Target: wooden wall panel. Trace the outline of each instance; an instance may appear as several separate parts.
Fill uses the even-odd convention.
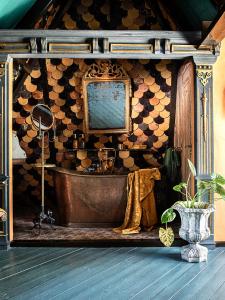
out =
[[[175,119],[174,142],[174,146],[181,148],[181,166],[182,180],[184,181],[187,179],[189,172],[187,161],[188,158],[194,163],[194,67],[192,61],[186,61],[181,66],[178,73],[177,86],[176,114]]]

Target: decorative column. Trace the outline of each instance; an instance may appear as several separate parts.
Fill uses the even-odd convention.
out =
[[[213,129],[213,104],[212,83],[213,67],[211,63],[207,64],[206,61],[204,63],[200,63],[195,61],[196,65],[195,66],[195,162],[197,173],[200,178],[205,180],[209,179],[214,170],[214,152]],[[210,219],[210,223],[211,237],[204,243],[210,245],[214,245],[214,216],[212,215]],[[205,195],[203,200],[207,202],[213,203],[213,197],[211,193]]]
[[[7,249],[9,245],[9,227],[10,221],[10,216],[11,212],[9,210],[11,187],[10,153],[11,137],[11,133],[12,129],[10,125],[12,121],[11,117],[10,104],[10,96],[9,73],[10,63],[5,61],[0,61],[0,207],[7,211],[8,217],[6,222],[0,222],[0,249]]]

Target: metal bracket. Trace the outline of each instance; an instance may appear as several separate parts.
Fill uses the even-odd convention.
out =
[[[36,53],[34,54],[38,53],[37,39],[35,38],[30,38],[30,43],[31,53]]]
[[[155,39],[154,48],[154,52],[155,54],[159,54],[160,52],[160,47],[161,43],[160,45],[160,39]]]
[[[97,38],[93,38],[92,43],[92,53],[99,53],[99,39]]]
[[[47,39],[45,38],[41,38],[41,52],[43,53],[47,53],[48,51],[48,46]]]

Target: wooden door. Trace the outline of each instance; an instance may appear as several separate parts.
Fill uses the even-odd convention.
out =
[[[175,118],[174,141],[174,146],[181,148],[181,171],[182,181],[186,181],[189,173],[190,172],[188,166],[187,159],[190,159],[194,164],[194,66],[192,61],[185,61],[181,66],[178,72],[177,83],[177,88],[176,111]],[[194,180],[192,183],[192,188],[194,188]]]

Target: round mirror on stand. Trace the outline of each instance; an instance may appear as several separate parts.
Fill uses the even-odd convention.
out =
[[[50,109],[47,105],[41,104],[37,104],[33,109],[31,116],[32,123],[37,130],[39,130],[39,135],[41,131],[47,131],[52,128],[52,127],[54,123],[54,117]]]
[[[33,126],[39,131],[38,138],[41,139],[41,162],[40,164],[36,164],[33,166],[40,167],[42,171],[41,174],[41,211],[39,217],[36,219],[34,219],[34,227],[32,228],[37,228],[39,229],[39,233],[40,235],[41,223],[44,221],[52,226],[55,221],[55,220],[52,216],[52,211],[48,210],[47,215],[45,212],[45,200],[44,196],[45,192],[44,177],[44,171],[45,167],[52,167],[56,166],[52,164],[45,164],[44,153],[44,139],[45,133],[53,127],[54,123],[54,117],[50,109],[47,105],[43,104],[37,104],[33,109],[31,114],[31,118]]]

